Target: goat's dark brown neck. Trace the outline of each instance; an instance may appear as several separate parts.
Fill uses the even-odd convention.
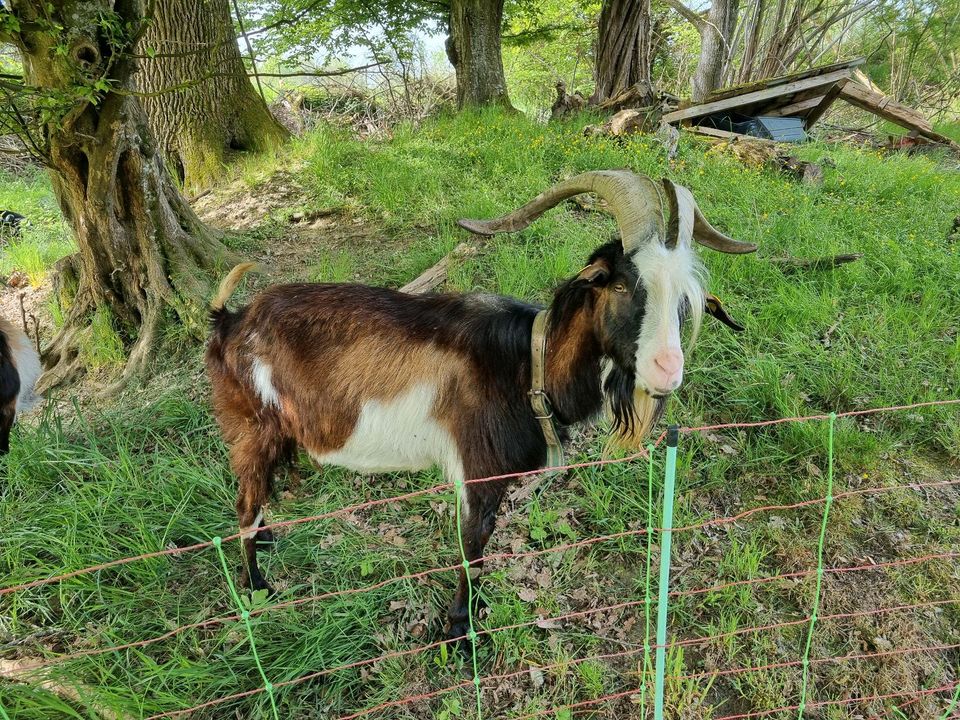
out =
[[[575,311],[565,322],[551,324],[548,332],[546,355],[546,389],[560,422],[570,424],[584,421],[596,415],[602,407],[602,399],[600,381],[600,365],[602,351],[593,329],[593,320],[587,306]]]

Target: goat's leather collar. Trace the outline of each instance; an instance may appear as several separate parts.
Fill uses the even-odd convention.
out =
[[[546,344],[549,325],[549,310],[543,310],[536,315],[533,325],[531,343],[531,389],[528,393],[534,414],[541,426],[547,446],[547,460],[546,467],[551,468],[563,465],[564,457],[562,446],[555,422],[554,412],[545,389]]]

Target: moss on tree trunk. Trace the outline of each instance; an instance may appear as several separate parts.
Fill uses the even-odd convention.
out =
[[[26,79],[41,92],[64,99],[65,112],[49,120],[43,128],[54,190],[64,216],[73,230],[80,253],[60,266],[64,274],[56,288],[70,306],[64,308],[64,324],[43,355],[46,371],[39,382],[42,390],[66,381],[82,370],[80,348],[90,331],[89,320],[97,309],[107,307],[130,351],[120,385],[136,375],[150,361],[163,323],[181,323],[193,336],[204,336],[206,308],[216,278],[235,259],[213,231],[204,226],[183,198],[167,172],[139,99],[129,92],[132,62],[117,28],[133,33],[142,25],[144,6],[135,0],[65,3],[55,5],[57,29],[37,20],[52,17],[38,2],[16,1],[13,7],[23,29],[14,39],[23,57]],[[79,82],[99,83],[109,88],[91,98],[75,91]]]
[[[266,151],[273,149],[288,137],[288,133],[272,116],[263,99],[249,81],[238,47],[228,0],[166,0],[156,3],[152,21],[137,46],[140,59],[135,82],[144,95],[142,101],[155,136],[173,172],[191,189],[201,188],[219,176],[231,150]]]

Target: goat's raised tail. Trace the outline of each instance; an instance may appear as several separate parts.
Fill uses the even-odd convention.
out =
[[[228,275],[224,278],[219,287],[217,293],[211,302],[210,307],[211,312],[216,313],[224,309],[227,301],[230,298],[245,275],[256,267],[256,263],[249,262],[239,264],[232,269]]]

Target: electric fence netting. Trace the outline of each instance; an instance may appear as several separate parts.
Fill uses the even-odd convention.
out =
[[[246,642],[258,682],[253,686],[184,707],[168,707],[154,699],[143,697],[141,718],[223,717],[256,712],[264,717],[285,718],[284,697],[292,688],[347,672],[369,670],[391,660],[406,660],[448,647],[447,641],[435,641],[290,675],[290,668],[274,667],[258,652],[256,617],[412,583],[464,571],[469,581],[469,631],[459,640],[467,658],[460,673],[436,673],[447,680],[402,697],[390,697],[332,718],[433,716],[431,702],[454,693],[470,697],[470,710],[456,717],[494,718],[593,717],[681,718],[681,707],[696,707],[696,717],[711,720],[775,717],[779,718],[960,719],[960,597],[931,588],[911,601],[870,606],[871,595],[843,597],[847,579],[857,577],[872,584],[913,571],[935,571],[955,577],[960,573],[960,545],[955,538],[939,550],[879,560],[863,555],[856,561],[836,562],[843,555],[831,549],[831,529],[852,517],[847,506],[912,492],[923,498],[960,487],[960,476],[923,482],[847,487],[838,482],[836,458],[844,451],[837,443],[837,420],[938,406],[960,406],[960,399],[755,422],[668,429],[642,452],[623,458],[570,464],[552,470],[573,470],[618,465],[630,468],[644,485],[647,515],[629,529],[534,549],[491,553],[480,559],[487,566],[556,555],[585,553],[602,545],[613,553],[633,539],[641,549],[636,592],[620,601],[499,625],[473,611],[478,591],[461,540],[458,561],[361,585],[254,606],[236,590],[225,552],[241,533],[115,560],[0,588],[0,615],[17,594],[58,583],[66,593],[64,581],[152,559],[213,551],[236,611],[177,626],[155,636],[112,645],[89,640],[80,648],[18,663],[16,681],[44,685],[53,669],[68,677],[72,664],[87,658],[150,649],[162,654],[163,644],[192,631],[235,625]],[[679,455],[689,437],[727,430],[749,431],[792,423],[821,423],[827,469],[817,472],[819,492],[793,503],[760,505],[694,522],[675,524]],[[518,661],[507,671],[491,668],[482,651],[500,635],[525,628],[550,628],[579,623],[589,632],[593,618],[613,615],[634,629],[631,642],[617,641],[619,649],[567,657],[559,662],[533,666]],[[718,561],[704,549],[728,539],[719,533],[761,516],[776,529],[792,512],[812,540],[812,555],[799,553],[789,572],[767,573],[758,564],[738,570],[738,578],[686,587],[685,575],[705,580]],[[506,684],[528,682],[533,668],[540,680],[561,678],[587,666],[603,666],[617,679],[615,691],[589,695],[573,703],[539,704],[505,714],[491,698]],[[943,626],[936,644],[878,639],[853,652],[830,654],[818,639],[825,628],[854,634],[885,618],[908,618],[921,613]],[[876,673],[898,658],[924,658],[924,678],[917,685],[856,695],[844,687],[845,676]],[[457,482],[349,506],[326,513],[274,523],[264,529],[291,528],[455,490],[454,522],[460,536],[462,483]],[[762,674],[783,683],[775,697],[791,697],[793,702],[749,707],[726,700]],[[677,630],[676,617],[695,618],[701,605],[722,609],[710,632],[689,638]],[[740,625],[737,609],[745,603],[770,623]],[[472,480],[467,484],[543,473],[539,471]],[[776,661],[770,663],[757,651],[765,642]],[[0,720],[10,720],[11,714],[0,694]],[[794,658],[784,660],[784,647],[795,648]],[[951,496],[954,508],[960,507],[956,491]],[[600,641],[584,647],[605,647]]]

